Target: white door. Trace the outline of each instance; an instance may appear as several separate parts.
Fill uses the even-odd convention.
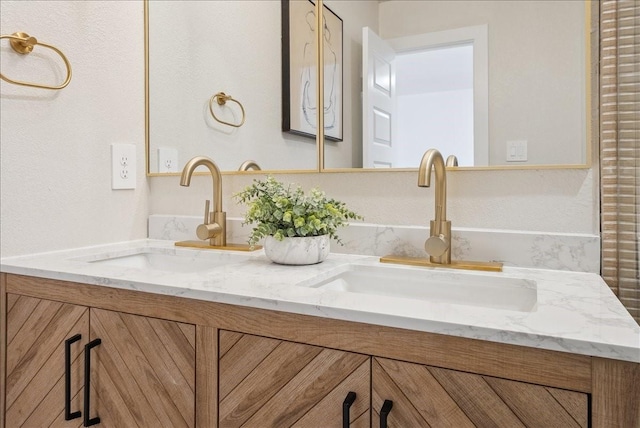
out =
[[[394,148],[392,130],[392,123],[394,119],[395,77],[395,67],[394,62],[395,52],[390,46],[368,27],[363,27],[363,168],[389,168],[394,167]]]

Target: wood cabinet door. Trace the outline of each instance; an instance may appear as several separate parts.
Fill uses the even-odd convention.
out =
[[[379,426],[380,410],[385,399],[394,402],[387,418],[389,427],[498,427],[513,428],[518,427],[563,428],[588,426],[588,394],[445,369],[374,357],[372,365],[372,402],[375,426]]]
[[[195,427],[195,326],[164,320],[92,308],[90,320],[91,340],[100,339],[101,343],[91,350],[91,374],[90,385],[91,395],[90,418],[99,417],[101,427]]]
[[[348,418],[352,427],[370,427],[370,360],[369,356],[234,332],[220,331],[219,340],[219,427],[321,427],[326,428],[343,426],[343,404],[349,392],[356,392],[356,398],[349,410]]]
[[[12,294],[7,294],[7,303],[6,418],[5,422],[7,427],[40,427],[44,426],[71,427],[78,427],[82,425],[82,417],[65,421],[65,341],[79,334],[82,339],[69,344],[70,352],[70,412],[81,411],[82,402],[83,362],[83,352],[82,341],[89,338],[89,313],[86,307],[68,304]]]

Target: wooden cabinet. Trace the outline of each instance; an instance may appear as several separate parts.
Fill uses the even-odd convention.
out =
[[[391,427],[539,427],[586,428],[588,424],[588,394],[459,371],[340,351],[314,346],[228,331],[219,331],[219,427],[318,427],[343,426],[342,404],[349,391],[356,392],[357,399],[350,410],[350,427],[386,426]],[[370,390],[372,406],[369,410]]]
[[[383,402],[393,403],[387,417],[389,427],[519,427],[582,427],[604,428],[637,427],[640,413],[640,364],[410,330],[155,294],[2,273],[0,279],[0,380],[0,427],[81,426],[83,418],[65,421],[65,376],[70,373],[70,412],[84,412],[85,357],[91,356],[89,418],[100,417],[100,426],[133,427],[179,426],[314,427],[343,427],[343,404],[350,391],[357,394],[347,416],[352,427],[379,427]],[[82,339],[69,344],[69,370],[65,369],[65,342],[79,335]],[[98,338],[101,342],[87,353],[84,348]]]
[[[12,294],[7,294],[6,427],[64,426],[69,427],[83,426],[85,416],[105,427],[142,426],[195,427],[195,326],[181,323],[57,302]],[[77,413],[73,419],[65,421],[65,380],[70,379],[70,400],[69,413]],[[85,385],[90,385],[89,410],[84,405]],[[65,363],[66,342],[69,342],[69,368]],[[91,371],[89,379],[83,374],[88,363]]]
[[[507,428],[524,427],[588,427],[588,395],[581,393],[492,377],[375,357],[372,364],[372,406],[374,413],[374,426],[379,426],[380,412],[386,399],[393,403],[387,418],[388,427],[503,427]]]
[[[343,416],[347,417],[352,427],[370,427],[369,409],[370,399],[370,358],[364,355],[234,332],[220,331],[219,344],[219,427],[343,427]],[[348,416],[343,415],[343,404],[350,391],[356,393],[355,400],[349,409]]]

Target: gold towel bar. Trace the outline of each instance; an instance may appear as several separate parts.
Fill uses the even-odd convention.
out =
[[[241,103],[233,98],[229,95],[226,95],[223,91],[215,94],[210,98],[209,103],[209,109],[211,114],[215,120],[221,123],[234,127],[238,128],[244,124],[245,120],[245,111]],[[227,101],[232,101],[236,103],[240,107],[242,114],[242,119],[239,124],[232,123],[219,119],[215,114],[213,108],[213,103],[215,99],[220,106],[225,105]]]
[[[39,43],[35,37],[30,36],[26,33],[21,32],[17,32],[10,35],[4,35],[0,36],[0,39],[6,38],[10,39],[10,45],[15,51],[21,54],[28,54],[33,51],[34,45],[40,45],[50,49],[60,55],[64,62],[67,70],[67,76],[65,80],[61,85],[57,86],[42,85],[38,84],[14,80],[0,74],[1,79],[13,84],[44,89],[58,90],[67,86],[71,79],[71,66],[67,58],[60,50],[53,46],[40,42]]]

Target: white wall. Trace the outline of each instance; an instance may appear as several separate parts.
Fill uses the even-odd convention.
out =
[[[2,258],[7,256],[145,237],[147,214],[176,214],[201,215],[204,200],[211,194],[211,178],[195,176],[189,189],[180,187],[176,176],[145,179],[143,174],[144,122],[143,23],[141,2],[108,1],[74,2],[13,2],[2,0],[2,34],[25,30],[44,41],[56,44],[67,54],[74,68],[74,76],[70,86],[56,93],[1,84],[1,190],[0,197]],[[597,234],[599,230],[597,176],[595,169],[570,170],[484,171],[459,171],[448,174],[449,216],[455,227],[468,227]],[[433,215],[433,189],[418,188],[416,172],[347,173],[286,175],[281,178],[309,187],[319,186],[332,196],[343,200],[373,223],[426,226]],[[138,188],[131,191],[111,191],[109,145],[113,142],[133,142],[138,148]],[[224,207],[229,216],[240,216],[245,210],[231,201],[230,195],[250,183],[253,177],[224,175]],[[7,53],[3,44],[1,61],[15,61],[13,51]]]
[[[54,45],[63,51],[71,63],[73,75],[70,85],[59,91],[22,87],[0,82],[0,217],[0,253],[2,257],[146,237],[149,198],[144,171],[144,67],[143,4],[138,1],[1,1],[0,34],[26,32],[45,43]],[[15,53],[3,38],[1,48],[2,72],[13,79],[62,83],[64,79],[64,66],[50,50],[36,46],[33,53],[25,57]],[[136,190],[111,191],[110,143],[132,143],[136,145],[138,179]]]

